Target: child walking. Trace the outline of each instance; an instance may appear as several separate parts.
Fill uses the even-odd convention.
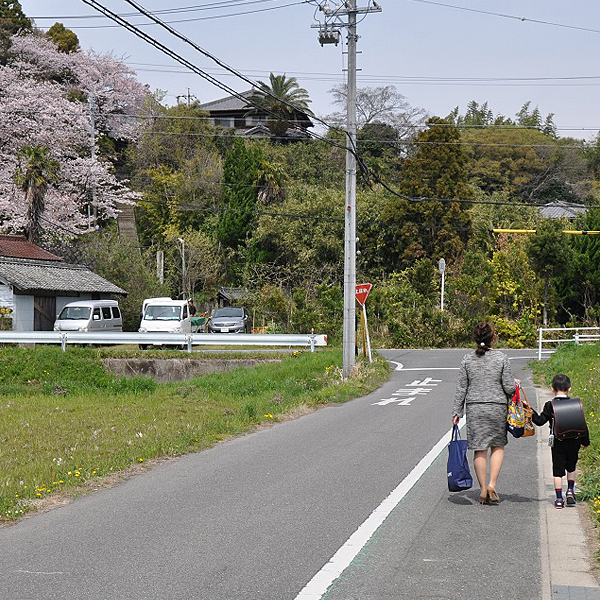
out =
[[[562,480],[566,470],[568,486],[565,497],[567,505],[572,506],[576,505],[575,487],[575,472],[580,448],[589,446],[590,442],[587,427],[585,425],[585,434],[581,437],[573,439],[566,439],[560,440],[555,438],[551,449],[554,481],[556,496],[554,503],[555,508],[562,509],[566,505],[563,497]],[[552,380],[552,391],[555,397],[553,402],[560,402],[561,399],[568,398],[571,390],[571,383],[569,377],[564,374],[558,374]],[[532,419],[535,424],[540,426],[548,422],[550,423],[550,431],[553,432],[554,412],[552,401],[547,401],[544,406],[542,411],[539,415],[534,409]]]

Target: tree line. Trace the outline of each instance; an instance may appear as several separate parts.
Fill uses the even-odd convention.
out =
[[[134,328],[141,301],[145,296],[191,294],[202,307],[213,305],[220,285],[247,289],[246,305],[254,315],[255,324],[280,331],[318,331],[340,336],[342,307],[345,141],[339,112],[323,117],[331,126],[324,136],[291,143],[285,139],[291,104],[309,116],[309,94],[292,78],[274,74],[254,92],[254,103],[269,112],[270,139],[240,139],[232,130],[215,127],[197,102],[167,106],[160,92],[150,93],[120,60],[79,50],[77,36],[59,24],[43,35],[17,10],[18,2],[0,1],[2,43],[0,117],[12,126],[0,128],[0,220],[2,231],[25,233],[42,244],[84,261],[101,274],[131,292],[124,306],[127,327]],[[360,89],[357,153],[360,167],[357,195],[358,280],[375,284],[368,302],[372,332],[382,343],[400,346],[460,345],[468,340],[472,322],[493,317],[502,340],[513,346],[530,345],[540,324],[599,324],[598,263],[599,237],[563,235],[562,229],[600,230],[597,189],[600,166],[600,143],[559,136],[551,114],[544,116],[527,101],[513,118],[494,113],[487,103],[471,102],[463,115],[457,107],[443,117],[429,117],[424,109],[411,107],[393,86]],[[138,241],[121,239],[114,220],[121,204],[135,203]],[[576,205],[579,215],[575,220],[545,219],[539,207],[558,202]],[[440,278],[436,265],[442,256],[447,263],[445,310],[440,312]],[[165,283],[159,283],[156,271],[156,251],[165,252]],[[535,229],[536,234],[493,234],[496,228]],[[332,89],[333,104],[345,103],[344,86]],[[36,95],[22,93],[34,84]],[[91,148],[90,122],[96,137]],[[186,267],[182,282],[182,248]]]

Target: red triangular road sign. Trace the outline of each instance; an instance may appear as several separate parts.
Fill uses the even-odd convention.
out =
[[[355,296],[356,294],[356,299],[361,306],[364,306],[368,295],[372,288],[372,284],[369,283],[362,284],[356,285],[356,289]]]

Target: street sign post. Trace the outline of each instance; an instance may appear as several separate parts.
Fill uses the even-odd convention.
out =
[[[445,260],[446,259],[442,258],[439,261],[439,270],[441,274],[442,279],[441,280],[441,301],[440,310],[443,311],[444,309],[444,298],[445,276],[445,271],[446,265]]]
[[[363,328],[363,350],[364,354],[368,354],[369,360],[372,363],[372,356],[368,328],[366,308],[365,304],[368,296],[372,288],[372,283],[362,284],[356,285],[356,291],[355,293],[357,302],[361,305],[362,309],[361,314],[361,321]]]

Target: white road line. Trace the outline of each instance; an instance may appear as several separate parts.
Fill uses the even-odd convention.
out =
[[[448,368],[442,367],[434,367],[412,368],[405,368],[403,364],[392,360],[387,361],[396,365],[395,371],[421,371],[426,370],[424,371],[435,370],[458,370],[460,367],[452,367]]]
[[[459,370],[459,367],[433,367],[411,368],[404,368],[404,367],[400,369],[397,368],[394,370],[399,371],[429,371],[450,370]]]
[[[449,443],[453,430],[449,430],[421,460],[405,478],[371,514],[350,537],[346,542],[333,556],[330,560],[308,583],[295,598],[295,600],[320,600],[331,585],[349,565],[393,510],[418,481]],[[459,427],[463,427],[466,421],[464,416],[459,423]]]
[[[429,367],[409,368],[405,368],[403,364],[392,360],[387,361],[396,365],[394,371],[424,371],[455,370],[459,370],[460,367]],[[537,356],[520,356],[516,357],[509,357],[509,360],[520,360],[527,359],[529,360],[537,358]]]
[[[20,573],[38,575],[62,575],[65,573],[63,572],[49,572],[31,571],[19,569],[14,571],[17,573]]]

